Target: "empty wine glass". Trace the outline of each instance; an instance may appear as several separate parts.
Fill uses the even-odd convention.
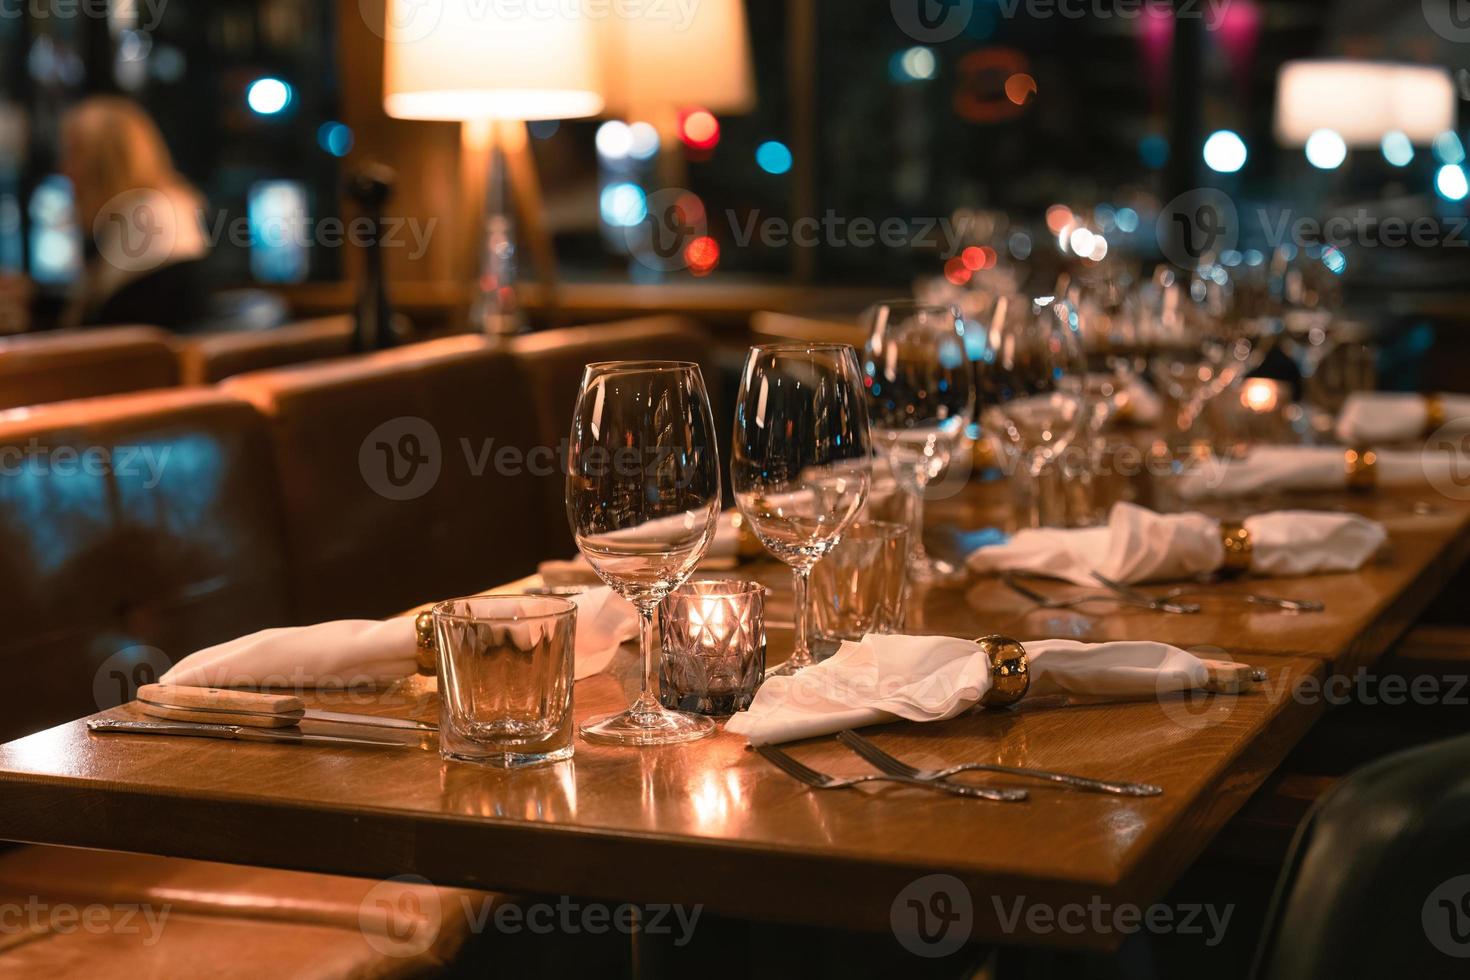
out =
[[[983,429],[1001,436],[1022,463],[1014,476],[1023,495],[1026,524],[1033,527],[1065,522],[1049,508],[1041,479],[1045,471],[1067,449],[1084,425],[1086,408],[1084,384],[1085,366],[1076,311],[1070,304],[1047,297],[1035,300],[1014,294],[998,302],[981,354],[974,362]]]
[[[863,369],[874,442],[885,457],[897,483],[910,496],[909,577],[920,584],[963,577],[964,571],[928,555],[922,542],[924,499],[930,485],[944,476],[957,449],[963,448],[966,428],[973,422],[975,407],[974,372],[966,349],[965,320],[956,307],[927,305],[902,300],[879,303],[864,315],[870,334],[864,353]]]
[[[1280,323],[1270,315],[1257,315],[1252,302],[1237,301],[1237,285],[1226,267],[1206,255],[1187,282],[1166,266],[1158,267],[1151,283],[1137,293],[1140,326],[1148,339],[1151,372],[1159,386],[1177,402],[1176,431],[1195,449],[1213,442],[1195,428],[1209,402],[1260,364]]]
[[[776,344],[752,347],[745,362],[736,408],[731,472],[736,504],[768,551],[793,569],[795,638],[792,656],[773,673],[788,674],[814,663],[809,650],[807,586],[811,568],[838,542],[843,531],[857,518],[867,497],[871,479],[869,420],[854,348],[843,345]]]
[[[710,719],[664,709],[653,691],[657,659],[652,635],[655,611],[663,598],[687,580],[713,541],[720,510],[720,474],[709,399],[699,367],[693,363],[665,361],[591,363],[586,367],[572,423],[566,497],[569,520],[578,547],[598,576],[637,608],[641,620],[642,689],[627,711],[586,722],[580,731],[591,742],[649,745],[688,741],[714,733]]]

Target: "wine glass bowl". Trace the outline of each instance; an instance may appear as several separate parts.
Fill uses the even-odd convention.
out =
[[[999,431],[1028,463],[1037,467],[1054,459],[1069,445],[1082,426],[1085,407],[1085,363],[1073,308],[1050,297],[1035,300],[1013,295],[999,303],[988,335],[985,355],[976,362],[980,398],[988,428]]]
[[[806,585],[810,570],[840,539],[842,532],[858,517],[867,498],[871,480],[869,422],[854,349],[844,345],[771,344],[752,347],[746,359],[737,401],[731,466],[732,486],[737,506],[759,540],[771,554],[793,569],[795,592],[795,642],[792,656],[776,673],[787,673],[812,664],[807,638]]]
[[[714,733],[709,719],[664,709],[651,689],[656,680],[652,635],[654,614],[661,600],[688,579],[712,543],[720,512],[720,470],[707,391],[698,365],[682,361],[598,362],[586,367],[573,418],[569,448],[566,507],[575,542],[596,575],[638,609],[643,667],[641,694],[627,711],[584,723],[581,734],[590,741],[629,745],[648,745],[687,741]]]
[[[1087,421],[1086,366],[1077,312],[1071,303],[1051,297],[1035,299],[1013,294],[999,302],[985,339],[984,352],[974,361],[983,429],[1000,438],[1020,464],[1013,478],[1026,503],[1026,522],[1033,527],[1055,522],[1045,513],[1042,476],[1082,432]]]
[[[928,556],[923,545],[923,502],[930,486],[945,475],[956,452],[965,445],[966,431],[974,419],[975,399],[974,373],[966,343],[965,320],[958,308],[896,300],[877,304],[864,315],[870,334],[863,353],[863,381],[867,391],[873,439],[898,485],[910,496],[909,575],[919,583],[954,579],[964,572]]]

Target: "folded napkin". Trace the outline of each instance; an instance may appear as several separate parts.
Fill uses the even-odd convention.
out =
[[[1164,515],[1122,501],[1114,506],[1107,526],[1081,529],[1024,529],[1004,543],[984,547],[971,554],[966,563],[977,572],[1018,571],[1045,575],[1083,585],[1097,584],[1092,572],[1129,584],[1196,577],[1220,569],[1226,556],[1218,520],[1199,513]],[[1252,544],[1250,572],[1262,575],[1298,575],[1356,570],[1380,549],[1387,536],[1382,524],[1354,514],[1292,510],[1255,515],[1242,521]]]
[[[1321,446],[1263,446],[1252,450],[1246,458],[1224,460],[1214,457],[1192,465],[1180,475],[1176,485],[1177,492],[1185,499],[1224,498],[1274,492],[1344,490],[1349,484],[1344,448]],[[1461,485],[1460,462],[1456,454],[1439,452],[1395,451],[1377,451],[1372,483],[1381,487],[1403,487]]]
[[[1337,437],[1349,445],[1368,446],[1426,438],[1442,426],[1449,427],[1453,432],[1470,433],[1470,396],[1441,395],[1432,397],[1438,404],[1434,414],[1439,417],[1432,418],[1429,398],[1422,394],[1404,393],[1363,392],[1349,395],[1340,413],[1337,425]]]
[[[857,642],[844,642],[835,655],[794,675],[770,677],[763,683],[749,709],[731,718],[726,729],[746,737],[753,744],[777,743],[830,734],[838,731],[897,720],[932,721],[953,718],[977,704],[991,686],[988,658],[975,641],[939,636],[870,635]],[[1089,644],[1068,640],[1026,642],[1031,684],[1027,697],[1060,694],[1124,698],[1140,698],[1204,687],[1209,672],[1204,662],[1183,650],[1157,642],[1116,642]]]
[[[199,651],[184,658],[161,677],[160,683],[189,686],[226,687],[340,687],[367,682],[383,684],[415,673],[417,640],[413,617],[401,617],[385,621],[363,620],[333,621],[310,626],[268,629]],[[605,586],[569,598],[578,606],[574,678],[579,679],[604,671],[623,642],[637,637],[639,625],[635,608]]]

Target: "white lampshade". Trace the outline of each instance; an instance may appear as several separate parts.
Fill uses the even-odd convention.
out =
[[[497,119],[530,120],[584,117],[597,114],[604,107],[593,19],[565,0],[547,11],[532,3],[508,4],[469,0],[386,0],[384,79],[384,109],[395,118],[460,121]]]
[[[1342,60],[1287,61],[1279,70],[1274,130],[1281,145],[1301,147],[1316,130],[1335,130],[1349,147],[1377,147],[1387,132],[1401,130],[1414,143],[1427,143],[1456,125],[1456,91],[1450,72],[1441,67]]]
[[[718,113],[749,112],[755,105],[755,89],[744,0],[702,0],[693,4],[663,4],[658,13],[634,17],[608,16],[599,22],[606,73],[604,85],[609,113],[629,117],[650,116],[667,106],[696,106]]]

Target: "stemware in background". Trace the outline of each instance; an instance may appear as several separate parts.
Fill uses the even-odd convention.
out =
[[[1146,364],[1129,295],[1134,283],[1133,271],[1118,264],[1092,271],[1090,275],[1065,273],[1059,277],[1054,296],[1056,301],[1070,304],[1077,316],[1087,370],[1085,379],[1090,427],[1095,433],[1104,430],[1126,401],[1130,389],[1137,384],[1139,372]]]
[[[733,490],[738,507],[766,549],[793,569],[795,638],[792,656],[773,673],[788,674],[813,664],[808,639],[808,582],[811,569],[839,540],[844,530],[856,519],[868,496],[872,465],[868,413],[854,348],[842,345],[775,344],[752,347],[744,365],[736,409],[731,469]]]
[[[944,476],[956,451],[966,449],[965,434],[975,414],[974,372],[967,352],[964,319],[956,307],[924,305],[907,301],[891,301],[874,305],[864,316],[870,332],[864,353],[863,369],[874,442],[884,456],[895,480],[910,498],[909,579],[921,584],[963,577],[963,570],[929,557],[922,542],[924,501],[930,485]]]
[[[1048,488],[1057,481],[1043,481],[1085,425],[1086,402],[1084,387],[1085,366],[1075,309],[1050,297],[1035,300],[1014,294],[998,302],[981,356],[974,361],[983,429],[1002,440],[1020,464],[1011,475],[1019,496],[1019,522],[1032,527],[1065,524],[1065,507]]]
[[[1261,363],[1272,329],[1269,319],[1246,316],[1235,305],[1233,284],[1227,269],[1208,255],[1187,281],[1165,266],[1158,267],[1151,282],[1136,293],[1140,332],[1146,337],[1151,373],[1161,389],[1174,400],[1177,408],[1174,424],[1175,437],[1188,452],[1212,449],[1215,439],[1200,423],[1209,402]]]
[[[1354,325],[1344,328],[1340,320],[1341,288],[1338,277],[1346,266],[1346,259],[1336,247],[1302,247],[1284,244],[1273,254],[1272,269],[1278,278],[1283,312],[1283,347],[1294,362],[1302,379],[1302,416],[1306,424],[1305,436],[1331,439],[1335,407],[1322,401],[1323,387],[1317,377],[1323,365],[1350,334],[1362,337],[1362,327]]]
[[[585,723],[581,731],[592,742],[645,745],[688,741],[714,733],[710,719],[664,709],[655,694],[657,658],[653,640],[654,613],[662,599],[687,580],[713,541],[721,505],[719,465],[708,394],[698,366],[684,361],[600,362],[586,366],[572,424],[567,485],[567,513],[577,545],[598,576],[637,608],[641,621],[642,689],[627,711]]]

